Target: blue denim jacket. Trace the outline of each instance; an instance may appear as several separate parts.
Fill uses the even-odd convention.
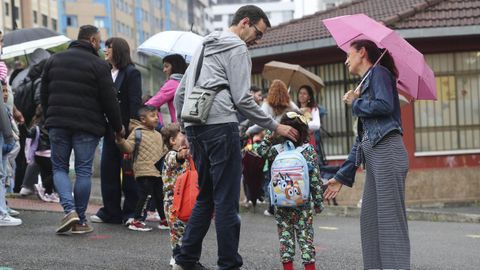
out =
[[[356,171],[360,163],[357,159],[357,151],[362,151],[359,147],[361,143],[363,136],[367,136],[373,147],[392,131],[396,130],[402,134],[402,128],[400,106],[396,84],[396,80],[389,70],[380,65],[371,68],[370,74],[366,73],[367,77],[363,83],[360,97],[352,103],[352,111],[353,115],[359,117],[358,130],[358,135],[346,161],[343,164],[335,176],[336,180],[350,187],[353,185]]]

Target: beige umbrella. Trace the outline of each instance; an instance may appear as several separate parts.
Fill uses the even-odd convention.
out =
[[[310,85],[314,90],[319,91],[325,86],[321,78],[315,74],[305,69],[299,65],[291,64],[286,63],[277,61],[272,61],[265,64],[262,74],[263,78],[271,81],[275,79],[279,79],[281,80],[294,91],[297,91],[300,86],[305,85]]]

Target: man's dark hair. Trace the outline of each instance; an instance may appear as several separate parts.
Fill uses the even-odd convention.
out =
[[[121,69],[125,67],[130,64],[133,64],[130,54],[130,48],[127,41],[125,39],[117,37],[114,37],[107,39],[104,46],[112,48],[113,52],[112,53],[112,61],[117,69]]]
[[[180,74],[184,74],[187,67],[186,61],[185,61],[184,57],[178,54],[174,54],[166,56],[163,59],[163,63],[167,62],[171,64],[172,66],[172,74],[176,73]]]
[[[255,85],[252,85],[250,88],[250,92],[256,93],[260,91],[261,91],[263,90],[259,87]]]
[[[237,25],[240,21],[246,17],[248,17],[250,21],[250,24],[257,24],[262,18],[267,27],[271,27],[270,21],[264,11],[258,7],[254,5],[246,5],[239,8],[234,15],[232,21],[230,25],[231,26]]]
[[[80,40],[89,40],[90,38],[91,37],[99,32],[99,29],[96,27],[92,25],[84,25],[80,27],[77,39]]]
[[[148,114],[146,113],[153,112],[157,112],[157,108],[155,106],[145,105],[143,106],[141,106],[138,112],[139,116],[142,117],[142,116],[144,117]]]

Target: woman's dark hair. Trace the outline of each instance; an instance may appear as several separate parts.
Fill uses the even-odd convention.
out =
[[[35,112],[35,114],[32,119],[31,124],[32,127],[36,125],[42,124],[44,122],[44,118],[43,109],[41,105],[40,104],[36,107]]]
[[[107,39],[104,46],[112,48],[112,61],[115,66],[117,69],[121,69],[125,67],[130,64],[133,64],[130,54],[130,48],[127,41],[125,39],[118,37],[114,37]]]
[[[368,56],[368,60],[373,64],[375,63],[384,51],[378,47],[373,41],[365,39],[354,40],[350,45],[354,47],[357,51],[364,47]],[[398,71],[395,65],[394,60],[389,51],[387,51],[380,61],[379,63],[390,71],[395,78],[398,78]]]
[[[294,128],[299,132],[299,136],[296,143],[292,141],[295,146],[297,147],[309,142],[309,137],[308,124],[304,123],[299,117],[290,118],[287,114],[289,112],[286,112],[282,117],[279,123],[290,126]],[[302,115],[297,112],[295,112],[296,114],[300,115]]]
[[[247,17],[249,18],[250,22],[250,24],[256,24],[261,20],[263,20],[267,27],[271,27],[270,21],[264,11],[260,8],[254,5],[246,5],[241,7],[236,11],[234,15],[231,23],[230,26],[234,26],[238,24],[241,20]]]
[[[300,86],[297,92],[297,105],[299,109],[301,106],[301,105],[298,99],[299,93],[301,89],[306,89],[310,98],[307,104],[307,105],[309,108],[313,108],[317,106],[315,99],[314,92],[312,87],[308,85],[304,85]]]
[[[181,55],[177,54],[171,54],[173,55],[169,55],[163,58],[163,63],[167,62],[172,65],[172,74],[176,73],[180,74],[184,74],[187,67],[187,65],[185,59]]]

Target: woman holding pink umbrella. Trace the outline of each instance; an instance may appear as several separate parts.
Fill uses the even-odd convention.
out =
[[[389,52],[378,48],[374,42],[365,39],[353,41],[347,53],[346,64],[350,73],[362,76],[363,80],[357,90],[350,90],[343,97],[344,103],[352,105],[352,113],[359,118],[357,139],[348,157],[333,179],[328,181],[324,199],[334,199],[343,185],[352,186],[357,168],[363,163],[366,170],[366,175],[361,216],[361,234],[364,269],[410,269],[410,246],[406,213],[405,208],[405,181],[408,170],[408,157],[402,138],[402,129],[399,100],[396,85],[396,80],[398,73],[395,63]]]

